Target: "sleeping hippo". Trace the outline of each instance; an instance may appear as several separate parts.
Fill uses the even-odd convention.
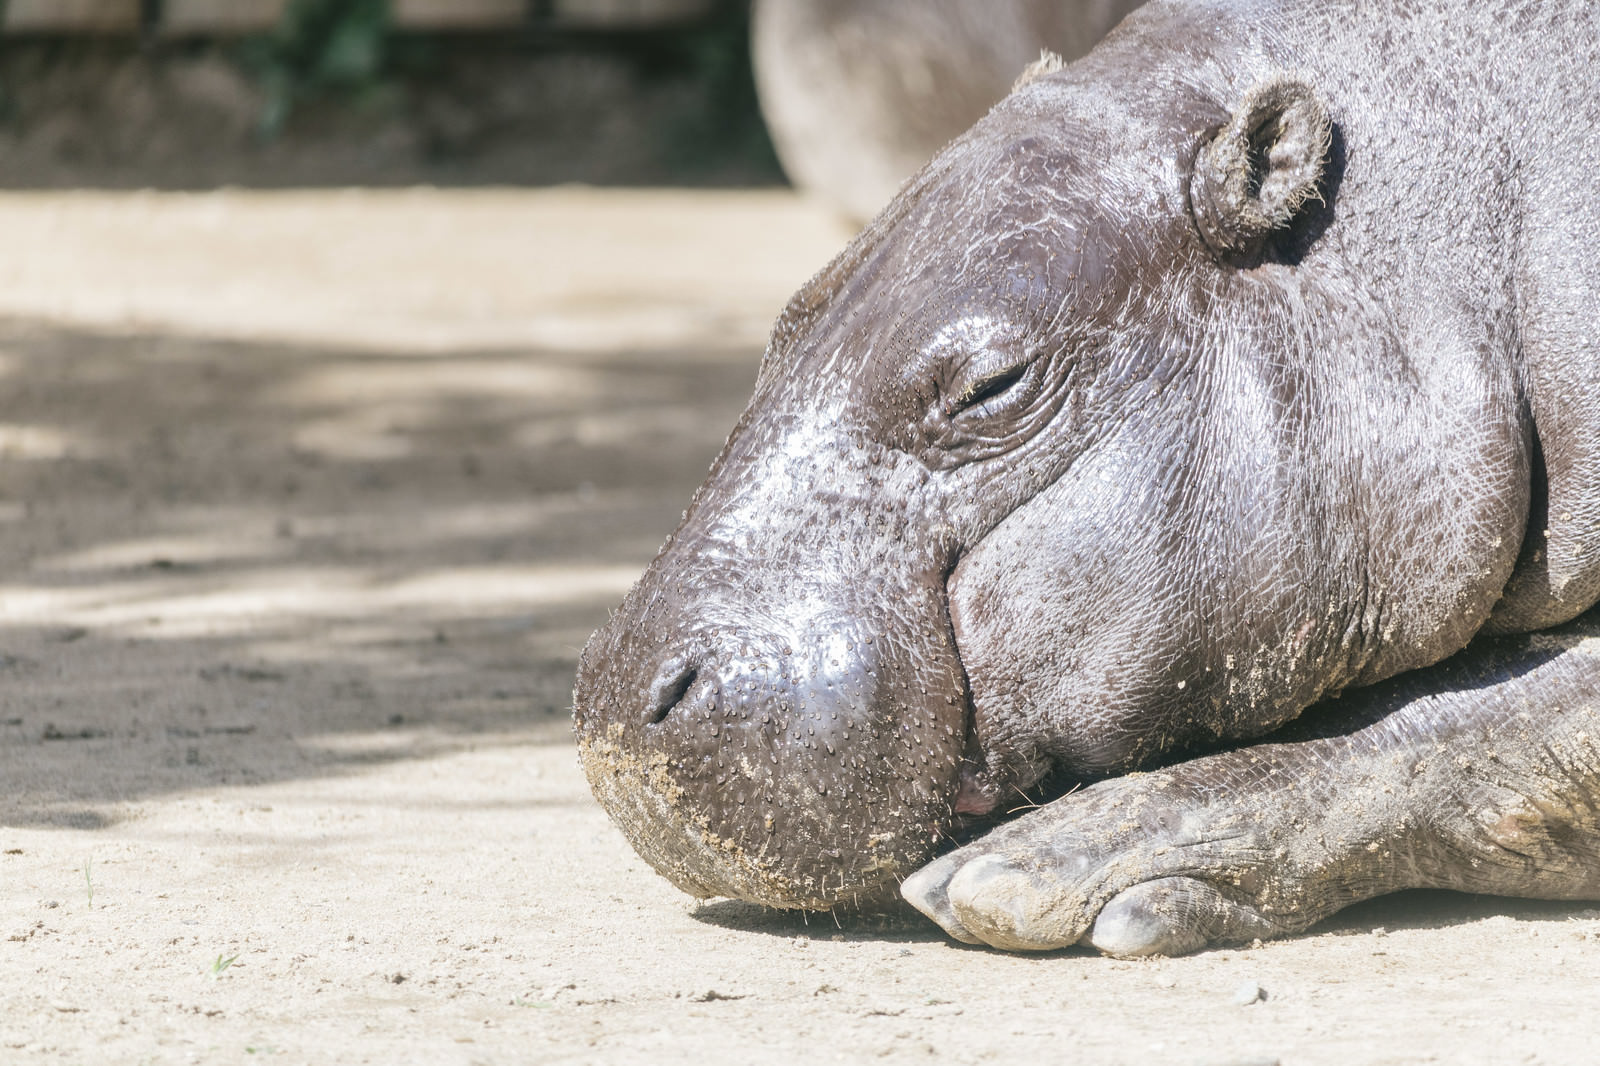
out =
[[[1083,54],[1140,0],[756,0],[752,12],[752,53],[762,111],[784,169],[796,185],[820,194],[849,216],[864,221],[878,213],[908,177],[1005,95],[1021,70],[1045,48],[1071,59]]]
[[[1018,950],[1087,943],[1116,956],[1175,952],[1299,931],[1350,902],[1413,886],[1571,900],[1600,898],[1600,610],[1600,482],[1600,9],[1585,0],[1328,4],[1320,0],[1155,0],[1076,64],[1038,64],[1017,91],[919,173],[865,232],[796,295],[775,324],[750,405],[674,536],[581,658],[574,713],[582,761],[596,795],[640,853],[684,891],[786,907],[879,906],[898,891],[958,939]]]

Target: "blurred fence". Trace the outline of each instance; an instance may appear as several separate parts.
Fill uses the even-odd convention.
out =
[[[182,37],[257,33],[278,24],[294,0],[0,0],[0,31],[9,34],[151,34]],[[482,31],[528,27],[619,30],[658,27],[705,17],[715,6],[718,0],[390,0],[390,17],[394,28],[421,32]]]
[[[756,105],[748,44],[749,0],[0,0],[0,188],[180,188],[438,184],[769,185],[783,181]]]

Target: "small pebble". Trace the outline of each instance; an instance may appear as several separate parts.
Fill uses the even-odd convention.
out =
[[[1267,995],[1264,989],[1258,984],[1252,981],[1247,981],[1238,986],[1231,998],[1231,1002],[1238,1005],[1248,1005],[1265,1000]]]

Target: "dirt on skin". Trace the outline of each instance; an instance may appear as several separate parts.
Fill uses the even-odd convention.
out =
[[[1584,906],[1417,894],[1356,908],[1303,938],[1182,959],[1119,963],[1080,950],[1027,958],[957,946],[917,915],[841,921],[684,898],[637,859],[592,800],[577,768],[567,714],[577,651],[667,534],[748,394],[766,327],[788,294],[845,239],[829,218],[787,195],[557,192],[17,195],[0,202],[0,613],[0,1062],[433,1063],[883,1061],[1138,1063],[1573,1063],[1592,1059],[1600,911]]]

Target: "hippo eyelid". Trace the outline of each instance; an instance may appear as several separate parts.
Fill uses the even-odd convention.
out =
[[[1016,391],[1015,400],[1010,400],[1003,406],[1010,407],[1017,401],[1031,399],[1036,390],[1041,375],[1037,372],[1044,360],[1031,356],[1026,359],[999,367],[974,379],[968,383],[943,404],[943,413],[948,418],[956,418],[976,410],[981,416],[992,413],[990,403]],[[1019,384],[1031,386],[1025,389],[1018,389]]]
[[[995,372],[970,384],[947,408],[947,413],[953,415],[1002,395],[1020,381],[1029,369],[1030,363],[1024,362]]]

